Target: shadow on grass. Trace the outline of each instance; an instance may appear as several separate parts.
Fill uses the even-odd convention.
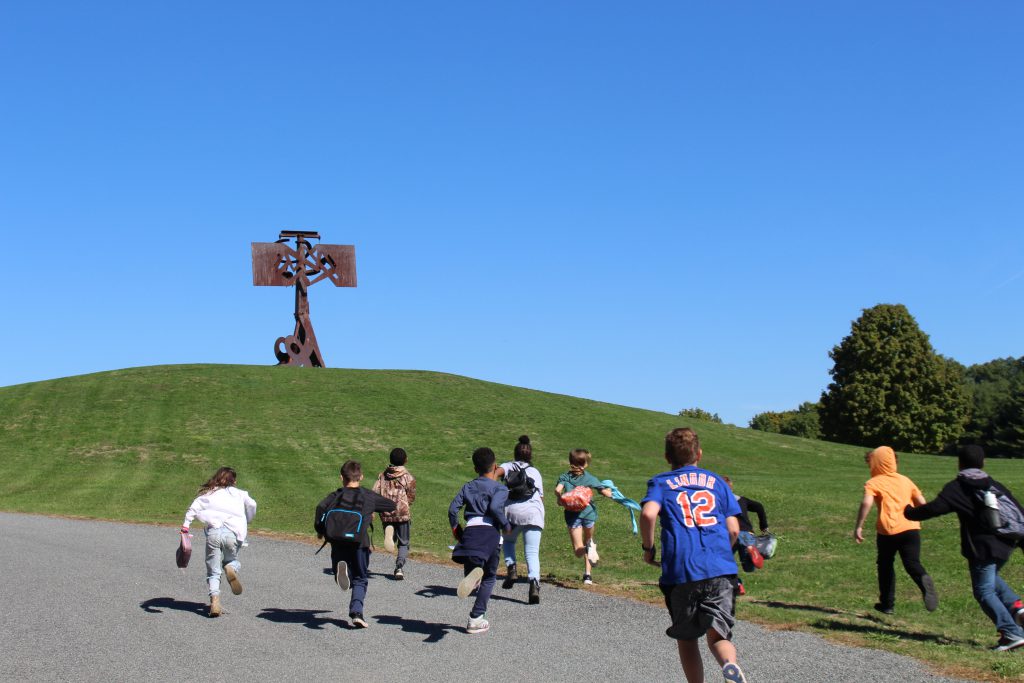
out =
[[[820,619],[809,623],[810,627],[832,631],[839,631],[860,634],[870,638],[886,638],[897,640],[911,641],[941,645],[954,645],[972,647],[977,647],[977,642],[957,639],[935,634],[914,632],[891,626],[881,627],[876,625],[856,624],[830,619]]]
[[[256,617],[276,623],[297,624],[313,630],[321,630],[327,625],[334,625],[341,628],[350,629],[355,628],[348,621],[340,619],[326,618],[317,615],[331,612],[327,610],[308,610],[296,609],[264,608]]]
[[[465,629],[448,624],[432,623],[421,620],[389,615],[379,615],[374,617],[380,624],[400,626],[403,631],[425,635],[423,643],[438,643],[448,632],[465,632]]]
[[[844,610],[816,605],[796,603],[788,603],[779,601],[765,600],[748,600],[746,604],[751,604],[776,609],[783,609],[816,612],[833,615],[851,617],[870,621],[877,624],[886,625],[888,623],[881,618],[875,615],[858,611],[854,611]]]
[[[204,603],[200,603],[188,601],[181,601],[168,597],[162,597],[160,598],[154,598],[140,603],[140,608],[149,613],[159,614],[168,609],[179,611],[190,612],[204,617],[208,617],[208,606]]]
[[[446,596],[453,597],[457,596],[457,589],[449,586],[432,585],[428,585],[414,594],[422,597],[431,598]],[[518,599],[504,596],[494,592],[489,599],[492,601],[506,601],[519,604],[528,604],[527,600]]]

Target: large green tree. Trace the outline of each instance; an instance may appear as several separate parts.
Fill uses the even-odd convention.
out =
[[[965,372],[966,387],[971,399],[970,419],[961,438],[961,443],[974,443],[984,446],[989,455],[1000,455],[1012,457],[1024,457],[1024,442],[1017,442],[1006,434],[1008,429],[1012,431],[1015,427],[1024,428],[1024,423],[1017,422],[1012,403],[1021,401],[1024,393],[1024,357],[998,359],[968,367]]]
[[[835,364],[830,371],[833,380],[822,395],[820,414],[823,439],[871,447],[885,444],[904,451],[937,452],[956,441],[963,431],[968,411],[968,399],[963,386],[962,366],[937,354],[909,311],[902,304],[880,304],[868,309],[852,324],[851,332],[829,354]]]

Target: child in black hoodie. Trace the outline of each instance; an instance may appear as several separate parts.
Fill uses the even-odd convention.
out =
[[[996,626],[1000,634],[999,642],[992,649],[996,651],[1011,650],[1024,645],[1024,606],[1019,597],[999,575],[999,571],[1008,560],[1017,544],[997,536],[985,520],[978,494],[992,488],[1006,495],[1019,507],[1009,490],[984,472],[984,453],[981,447],[972,445],[961,448],[958,455],[959,472],[956,479],[946,484],[934,500],[922,506],[904,508],[904,514],[907,519],[920,521],[955,512],[960,520],[961,554],[967,559],[974,596],[984,612]]]

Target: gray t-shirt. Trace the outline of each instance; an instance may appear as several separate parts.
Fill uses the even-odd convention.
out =
[[[542,499],[543,495],[543,484],[540,472],[534,467],[523,462],[515,461],[501,464],[500,467],[505,471],[506,475],[514,471],[525,467],[527,476],[535,482],[536,490],[532,497],[526,500],[507,504],[505,508],[505,513],[509,523],[515,526],[528,525],[544,528],[545,511]]]

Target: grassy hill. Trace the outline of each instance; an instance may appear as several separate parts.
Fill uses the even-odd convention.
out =
[[[254,529],[309,535],[314,504],[337,485],[338,466],[349,457],[361,460],[369,480],[385,467],[390,448],[402,445],[410,454],[409,468],[418,478],[420,497],[413,509],[413,550],[444,558],[448,553],[447,504],[462,483],[472,477],[471,451],[484,444],[507,460],[520,433],[532,436],[536,463],[549,490],[565,467],[569,448],[586,447],[594,454],[592,473],[615,481],[626,494],[641,499],[648,476],[665,468],[662,454],[665,431],[685,424],[698,429],[708,468],[733,477],[737,491],[763,502],[781,542],[779,554],[763,570],[744,577],[750,593],[737,608],[741,618],[826,633],[831,637],[906,653],[976,678],[1024,677],[1024,656],[984,652],[995,640],[993,628],[972,599],[963,558],[959,557],[955,517],[925,523],[922,561],[935,579],[942,601],[939,611],[927,614],[910,579],[898,573],[897,616],[886,617],[870,610],[877,597],[873,534],[859,547],[849,537],[867,473],[862,449],[776,435],[437,373],[236,366],[166,366],[131,369],[0,388],[0,510],[178,524],[197,487],[220,465],[231,465],[260,505]],[[597,535],[603,561],[594,574],[600,588],[655,599],[657,571],[640,563],[638,540],[630,534],[626,510],[602,500]],[[547,527],[542,546],[542,567],[548,577],[576,586],[582,567],[571,555],[560,511],[549,494]],[[901,471],[914,479],[930,499],[956,472],[955,460],[928,455],[900,455]],[[992,460],[989,471],[1013,488],[1024,491],[1024,464]],[[1017,556],[1003,573],[1014,587],[1024,588],[1024,564]]]

